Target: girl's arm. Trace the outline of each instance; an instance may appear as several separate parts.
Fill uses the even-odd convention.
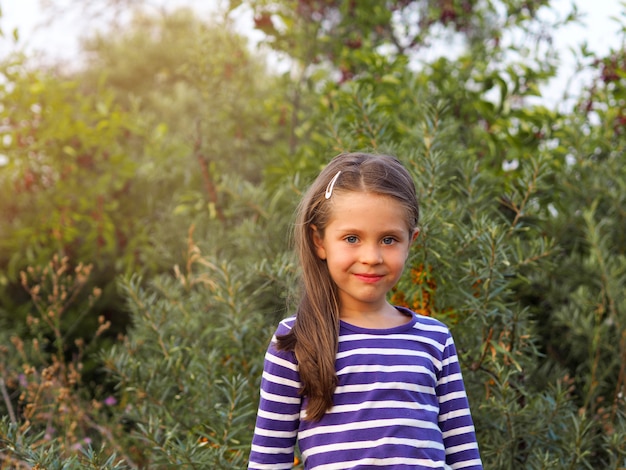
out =
[[[296,360],[293,352],[281,351],[276,350],[276,337],[274,336],[266,354],[261,385],[261,394],[255,430],[252,443],[248,469],[253,470],[270,469],[275,470],[292,468],[294,460],[294,451],[299,425],[301,398],[299,394],[300,384]]]
[[[438,397],[440,409],[439,416],[439,425],[442,431],[444,444],[446,452],[446,463],[453,469],[461,468],[465,470],[482,470],[482,466],[474,428],[456,350],[451,334],[446,342],[442,360],[442,369],[437,381],[436,392]]]

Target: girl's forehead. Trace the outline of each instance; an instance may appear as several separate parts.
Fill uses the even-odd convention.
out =
[[[402,205],[399,200],[390,195],[370,191],[352,190],[338,190],[336,188],[328,202],[334,202],[342,204],[353,203],[351,204],[366,202],[375,202],[383,204],[395,204]]]
[[[408,216],[405,205],[395,198],[391,196],[377,193],[361,191],[336,191],[328,201],[330,210],[330,217],[340,217],[350,215],[359,215],[366,216],[374,212],[379,211],[392,212],[404,219]]]

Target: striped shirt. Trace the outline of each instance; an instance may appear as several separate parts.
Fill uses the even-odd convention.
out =
[[[453,338],[444,324],[432,318],[420,316],[406,309],[398,308],[412,318],[409,323],[390,329],[364,329],[341,321],[336,366],[338,380],[333,407],[317,422],[305,421],[307,399],[299,395],[300,381],[294,352],[276,350],[276,336],[288,332],[296,318],[291,317],[280,323],[266,354],[256,426],[250,454],[249,469],[290,469],[293,464],[295,445],[299,446],[306,470],[387,469],[455,469],[474,470],[483,469]]]

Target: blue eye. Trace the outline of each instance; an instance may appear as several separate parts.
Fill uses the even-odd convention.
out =
[[[351,244],[357,243],[358,239],[356,236],[349,236],[345,238],[345,241]]]
[[[389,245],[393,244],[396,240],[392,237],[385,237],[384,239],[383,237],[382,243],[385,245]]]

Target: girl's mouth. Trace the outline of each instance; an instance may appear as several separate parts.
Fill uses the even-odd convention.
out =
[[[356,277],[363,282],[368,283],[375,283],[382,279],[383,277],[382,275],[368,274],[355,274]]]

